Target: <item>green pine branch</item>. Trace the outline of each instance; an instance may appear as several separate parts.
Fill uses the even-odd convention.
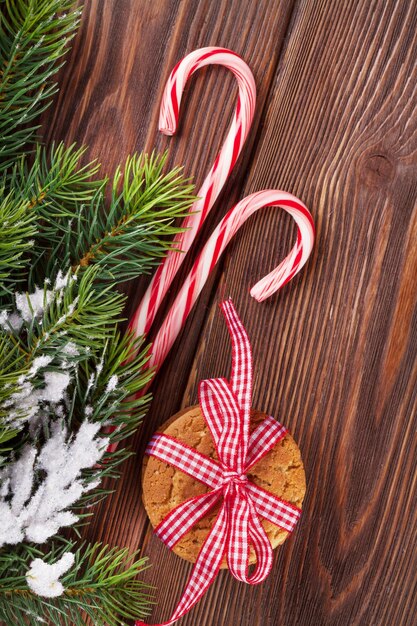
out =
[[[80,163],[87,149],[85,145],[79,149],[74,143],[67,147],[61,141],[57,146],[53,141],[49,148],[36,143],[33,158],[29,161],[27,154],[21,156],[15,163],[10,174],[9,185],[28,205],[37,219],[44,218],[48,220],[44,226],[48,226],[51,217],[67,220],[72,218],[79,204],[89,203],[98,191],[104,187],[107,182],[107,178],[100,180],[95,178],[100,168],[99,164],[94,160],[84,165]]]
[[[20,429],[12,427],[7,420],[9,411],[7,404],[11,397],[19,388],[18,380],[20,376],[24,374],[26,370],[24,366],[24,356],[18,346],[18,342],[14,341],[12,337],[6,333],[0,332],[0,361],[1,365],[0,372],[0,470],[3,463],[7,461],[7,455],[16,450],[16,439],[11,445],[11,440],[15,439]]]
[[[123,319],[121,315],[126,297],[115,290],[113,285],[109,285],[99,292],[95,287],[95,283],[98,273],[97,268],[92,266],[79,278],[75,275],[76,280],[69,280],[67,285],[62,291],[62,296],[54,297],[44,311],[40,319],[35,318],[25,325],[26,329],[21,342],[22,348],[28,351],[28,359],[32,358],[40,351],[51,346],[57,351],[69,341],[75,341],[78,346],[86,346],[92,351],[99,352],[103,343],[114,331],[114,326]],[[52,277],[48,280],[53,281]]]
[[[147,558],[140,558],[137,552],[129,554],[128,549],[112,548],[98,544],[80,544],[75,552],[75,562],[71,569],[60,579],[65,589],[61,596],[54,598],[46,598],[32,592],[27,583],[26,574],[34,558],[39,558],[48,563],[54,563],[64,552],[73,550],[75,544],[65,543],[60,547],[57,543],[46,555],[36,548],[25,546],[6,552],[0,552],[0,623],[16,626],[37,626],[41,623],[53,624],[57,626],[84,626],[88,617],[95,626],[122,626],[135,619],[146,617],[149,613],[149,608],[152,603],[152,589],[137,578],[147,566]]]
[[[28,143],[33,141],[39,126],[38,117],[50,104],[52,95],[57,92],[57,84],[51,80],[63,64],[62,59],[68,48],[68,43],[74,36],[80,20],[81,9],[74,8],[74,0],[4,0],[0,18],[0,134],[2,138],[0,149],[0,172],[4,171],[12,165]]]
[[[135,338],[128,333],[122,335],[115,328],[113,334],[104,346],[100,360],[103,366],[88,394],[82,393],[77,396],[76,410],[81,414],[85,413],[87,405],[92,409],[91,417],[94,421],[99,420],[104,424],[110,423],[117,428],[112,435],[112,442],[118,442],[132,434],[142,418],[150,398],[149,394],[139,395],[152,379],[154,371],[146,366],[150,356],[149,346],[143,346],[143,338]],[[80,366],[78,376],[78,390],[86,389],[94,371],[90,360],[86,360]],[[110,381],[116,375],[118,385],[110,392],[106,391]]]
[[[84,150],[75,150],[73,146],[68,149],[60,145],[58,149],[63,164],[62,171],[64,180],[68,181],[65,188],[50,185],[46,175],[42,177],[37,173],[38,189],[42,189],[34,208],[41,225],[38,238],[34,237],[38,248],[44,250],[44,265],[41,269],[49,274],[56,259],[60,258],[60,267],[72,267],[73,271],[83,272],[86,267],[93,265],[100,267],[100,281],[105,282],[116,282],[125,281],[149,272],[172,247],[172,236],[181,230],[173,225],[176,219],[185,215],[193,201],[192,187],[181,174],[180,168],[175,168],[167,173],[163,172],[166,156],[135,154],[127,159],[123,168],[118,168],[111,182],[106,179],[96,181],[95,185],[87,186],[86,177],[89,181],[96,167],[95,161],[80,168],[78,162]],[[33,170],[37,168],[36,164],[22,176],[23,180],[33,179]],[[52,147],[49,163],[56,162],[56,151]]]
[[[95,178],[100,166],[96,161],[80,165],[86,147],[78,148],[73,144],[67,148],[61,143],[48,150],[41,146],[37,147],[33,163],[29,165],[27,157],[21,157],[12,170],[9,183],[17,199],[26,209],[27,219],[35,220],[36,232],[31,234],[35,243],[31,266],[31,286],[45,275],[50,276],[59,268],[82,272],[89,266],[94,265],[100,268],[100,281],[105,283],[125,281],[151,271],[169,249],[173,249],[172,236],[182,230],[174,225],[175,220],[186,215],[195,198],[191,184],[182,176],[180,167],[164,173],[166,156],[139,154],[128,157],[123,168],[118,167],[112,180]]]
[[[25,203],[12,191],[7,193],[4,186],[0,188],[0,301],[10,295],[11,286],[23,281],[28,263],[28,254],[34,243],[34,236],[36,231],[35,216],[28,211]]]
[[[92,264],[105,268],[109,279],[113,281],[127,280],[148,272],[158,264],[167,251],[173,248],[172,236],[182,230],[173,226],[175,219],[186,215],[195,198],[192,194],[193,188],[182,176],[180,168],[175,168],[167,173],[163,171],[167,155],[159,156],[153,153],[149,156],[145,154],[135,154],[127,159],[123,169],[117,169],[112,182],[111,198],[108,210],[103,212],[103,195],[82,212],[74,230],[74,239],[72,243],[74,247],[73,267],[85,267]]]
[[[36,359],[48,357],[47,371],[60,372],[71,364],[75,366],[73,380],[67,392],[71,400],[66,408],[65,419],[72,429],[76,429],[83,419],[99,421],[104,425],[110,422],[116,427],[109,436],[112,443],[123,441],[135,431],[144,415],[149,402],[149,395],[136,397],[152,378],[153,372],[145,367],[149,357],[149,349],[142,347],[143,339],[120,334],[117,329],[126,296],[117,292],[109,285],[98,290],[93,286],[100,269],[96,266],[89,266],[79,280],[77,276],[69,277],[65,287],[56,292],[52,280],[45,284],[42,297],[46,304],[41,317],[33,316],[29,320],[21,319],[17,327],[10,325],[8,330],[0,332],[0,355],[2,359],[0,369],[0,442],[9,440],[25,426],[26,414],[21,414],[21,428],[7,422],[7,415],[13,408],[8,401],[10,396],[29,382],[35,390],[44,387],[44,369],[31,375]],[[123,448],[106,459],[104,475],[117,475],[112,471],[129,454]],[[108,390],[109,380],[117,376],[117,388]],[[56,406],[52,404],[49,408],[51,420],[55,417]],[[27,293],[27,303],[31,304],[31,295]],[[3,324],[7,330],[8,320]],[[43,413],[48,410],[44,404]]]

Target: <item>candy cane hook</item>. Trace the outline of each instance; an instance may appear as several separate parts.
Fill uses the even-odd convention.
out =
[[[313,219],[309,211],[299,199],[287,192],[276,190],[265,190],[250,195],[242,200],[231,209],[213,232],[200,254],[180,290],[153,343],[151,360],[149,366],[159,369],[183,326],[191,310],[209,275],[228,243],[243,224],[253,213],[268,206],[279,206],[289,213],[295,220],[298,230],[296,243],[289,254],[279,265],[252,288],[250,293],[257,301],[262,301],[272,295],[301,270],[310,255],[314,242],[315,232]]]
[[[171,250],[157,269],[151,282],[130,324],[130,328],[137,337],[149,331],[162,301],[197,234],[232,170],[238,158],[248,134],[253,118],[256,101],[256,87],[252,72],[244,61],[234,52],[225,48],[207,47],[192,52],[176,65],[171,74],[165,87],[160,110],[159,128],[164,134],[172,135],[176,132],[182,95],[188,78],[199,69],[208,65],[220,65],[226,67],[232,71],[237,80],[239,92],[233,119],[226,139],[198,194],[199,198],[190,209],[191,214],[185,218],[182,227],[189,229],[175,237],[175,247],[183,251],[182,255]]]

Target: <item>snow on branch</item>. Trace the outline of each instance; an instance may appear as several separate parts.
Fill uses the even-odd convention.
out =
[[[53,564],[48,563],[39,558],[34,559],[31,564],[30,568],[26,574],[26,579],[29,587],[33,592],[42,597],[53,598],[60,596],[64,591],[64,587],[58,578],[68,571],[74,565],[75,555],[71,552],[66,552],[60,559]]]
[[[97,486],[98,481],[88,481],[82,477],[82,470],[94,467],[102,457],[108,444],[108,438],[97,437],[101,424],[86,422],[82,423],[76,435],[68,438],[67,429],[59,422],[52,425],[52,434],[38,453],[33,445],[27,444],[22,450],[18,459],[8,464],[0,473],[0,547],[5,544],[15,544],[25,541],[43,543],[58,532],[60,528],[74,524],[79,519],[70,509],[80,498],[86,492]]]

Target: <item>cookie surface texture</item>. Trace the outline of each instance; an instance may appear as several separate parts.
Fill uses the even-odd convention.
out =
[[[157,458],[145,456],[142,472],[142,496],[144,505],[152,525],[155,528],[171,510],[187,499],[208,492],[209,487]],[[249,480],[280,498],[301,508],[306,489],[305,474],[300,451],[292,436],[287,433],[247,474]],[[183,410],[173,416],[157,430],[173,437],[213,459],[218,460],[213,440],[203,417],[200,407],[196,405]],[[173,548],[174,553],[189,561],[195,562],[201,547],[214,523],[221,506],[221,501],[208,512]],[[262,523],[273,548],[283,543],[289,533],[262,518]],[[254,430],[267,416],[262,412],[252,409],[250,431]],[[250,564],[257,561],[251,548]],[[221,568],[227,568],[225,558]]]

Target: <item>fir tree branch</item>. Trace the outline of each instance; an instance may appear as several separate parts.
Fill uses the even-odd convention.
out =
[[[80,9],[74,9],[74,0],[4,0],[0,17],[0,102],[0,134],[2,138],[0,149],[0,172],[6,170],[24,150],[26,144],[32,141],[39,126],[36,121],[40,114],[49,106],[52,96],[57,90],[57,85],[50,80],[63,64],[61,58],[65,55],[68,43],[74,35],[80,20]]]
[[[106,179],[89,203],[77,198],[77,210],[72,209],[72,220],[69,228],[68,220],[46,210],[42,202],[36,210],[42,217],[43,240],[49,247],[53,242],[54,248],[46,252],[50,261],[46,271],[51,272],[51,262],[58,257],[71,265],[73,271],[84,271],[86,267],[93,265],[100,268],[100,282],[114,282],[127,280],[149,272],[172,247],[172,235],[182,230],[174,225],[174,219],[185,216],[194,199],[191,184],[181,176],[180,167],[163,174],[166,156],[136,154],[127,158],[123,171],[119,167],[111,184],[111,197],[108,206],[105,198],[108,184]]]
[[[132,619],[147,617],[152,600],[152,589],[137,579],[146,567],[147,558],[138,558],[138,553],[129,554],[127,549],[112,548],[98,544],[80,544],[75,553],[75,564],[61,579],[65,590],[61,596],[54,598],[46,598],[32,592],[27,583],[26,575],[34,558],[42,558],[45,562],[54,563],[66,552],[70,551],[75,547],[71,542],[59,545],[57,544],[45,555],[36,548],[25,546],[8,552],[0,551],[0,622],[21,626],[25,625],[38,626],[41,622],[61,626],[85,626],[87,615],[96,626],[122,626]]]
[[[139,393],[151,379],[153,372],[145,367],[149,357],[148,347],[141,350],[142,340],[117,332],[117,321],[124,299],[121,295],[110,291],[109,286],[98,293],[92,287],[98,267],[88,267],[80,281],[74,281],[75,276],[58,276],[54,284],[47,285],[36,293],[37,307],[42,306],[42,316],[38,316],[31,294],[18,294],[19,311],[21,315],[17,329],[10,325],[9,332],[1,334],[0,351],[4,353],[4,364],[0,369],[0,383],[5,391],[0,393],[0,442],[11,442],[15,451],[27,441],[27,433],[22,431],[28,422],[30,435],[40,442],[39,429],[43,423],[43,435],[48,443],[49,427],[59,416],[75,434],[84,421],[99,422],[103,427],[111,424],[114,428],[108,437],[111,442],[120,442],[135,431],[143,417],[149,402],[149,395],[143,396]],[[83,473],[84,478],[96,483],[107,477],[118,477],[118,466],[131,454],[121,446],[116,452],[105,454],[101,468],[95,466]],[[87,492],[74,507],[78,512],[81,506],[90,505],[102,499],[109,491],[101,489]],[[61,386],[60,394],[52,387],[55,383]],[[92,513],[88,510],[81,519]]]
[[[6,458],[4,455],[17,448],[15,440],[14,445],[10,445],[10,440],[14,439],[18,433],[20,429],[11,427],[8,421],[9,409],[6,405],[14,393],[19,389],[18,378],[25,373],[23,353],[19,351],[18,346],[13,340],[10,335],[0,331],[0,361],[1,365],[0,372],[0,469]]]
[[[16,308],[12,312],[2,311],[0,322],[6,332],[0,332],[0,384],[0,442],[9,440],[24,427],[27,421],[33,421],[41,410],[45,420],[47,414],[52,419],[56,418],[58,409],[56,401],[47,407],[49,392],[44,391],[46,379],[44,369],[59,376],[63,372],[72,373],[73,382],[66,391],[73,396],[82,395],[80,389],[90,389],[84,373],[85,369],[94,367],[103,369],[104,354],[109,341],[111,345],[110,355],[115,352],[116,328],[126,297],[114,291],[108,286],[99,292],[93,288],[98,268],[90,266],[80,279],[75,275],[59,273],[55,278],[55,283],[45,283],[43,289],[37,288],[34,293],[15,293]],[[144,359],[132,361],[132,369],[136,376],[133,387],[143,385],[150,375],[140,375],[139,371],[145,363]],[[66,410],[68,424],[72,422],[74,403],[68,400]],[[124,359],[126,342],[117,335],[117,342],[120,342],[119,353]],[[82,407],[75,425],[87,416]],[[131,430],[139,423],[135,413],[130,423]],[[105,377],[106,369],[100,380],[104,380],[104,391],[107,384]],[[84,363],[82,375],[78,375],[79,366]],[[111,397],[112,408],[117,405],[116,399]],[[126,436],[131,432],[126,425]],[[96,390],[96,383],[91,387]]]
[[[194,199],[191,183],[182,176],[180,168],[175,168],[167,173],[163,172],[166,156],[135,154],[127,159],[123,170],[118,168],[110,184],[107,178],[95,179],[99,166],[94,160],[81,167],[80,160],[85,151],[74,144],[67,148],[62,143],[47,150],[38,146],[33,164],[29,166],[26,158],[22,157],[13,169],[10,179],[11,186],[36,217],[37,229],[35,236],[36,258],[31,269],[31,287],[45,274],[49,276],[59,267],[64,270],[70,268],[81,272],[91,264],[100,267],[100,282],[125,281],[150,271],[173,246],[171,237],[182,229],[173,226],[175,219],[186,215]],[[110,202],[106,202],[106,195],[110,195]]]
[[[79,280],[76,274],[69,280],[67,285],[62,291],[61,297],[54,297],[44,312],[40,321],[35,318],[27,325],[27,333],[28,359],[46,346],[51,346],[57,351],[71,340],[75,341],[77,345],[88,347],[90,350],[100,352],[102,345],[114,330],[114,325],[122,320],[121,314],[126,297],[115,291],[113,285],[109,285],[99,292],[94,287],[98,271],[96,267],[91,267],[88,272],[84,272]]]
[[[81,363],[78,372],[78,394],[75,410],[82,415],[87,414],[94,421],[100,421],[104,426],[111,425],[117,427],[111,438],[113,442],[117,442],[131,435],[137,427],[143,417],[150,399],[150,394],[138,397],[140,393],[153,378],[153,370],[145,367],[150,357],[149,346],[143,347],[143,338],[135,338],[129,334],[122,335],[115,328],[113,336],[109,338],[104,348],[97,368],[97,360],[94,367],[89,359]],[[95,376],[96,369],[100,369],[99,374]]]
[[[36,231],[35,216],[29,213],[26,205],[14,192],[10,192],[6,195],[4,186],[0,190],[0,303],[10,297],[10,285],[23,281],[25,276],[24,271],[28,264],[28,256],[24,254],[29,252],[34,242],[33,238]]]
[[[9,185],[28,205],[37,220],[44,224],[43,236],[55,235],[53,220],[59,218],[67,220],[72,218],[79,204],[88,203],[93,199],[97,191],[102,190],[106,184],[108,179],[98,180],[94,178],[101,167],[95,160],[81,166],[80,162],[87,149],[85,146],[78,148],[74,142],[67,148],[62,141],[57,145],[53,142],[48,149],[38,143],[35,148],[33,160],[30,165],[28,155],[22,155],[12,169],[8,181]]]
[[[84,268],[92,264],[100,266],[103,271],[103,276],[113,281],[127,280],[150,271],[173,246],[171,236],[182,230],[173,225],[175,219],[186,215],[195,198],[192,194],[192,186],[181,175],[180,168],[175,168],[164,175],[163,171],[166,155],[135,155],[127,158],[123,172],[119,167],[113,179],[110,206],[106,213],[101,205],[102,197],[87,207],[77,224],[77,232],[70,245],[73,250],[73,268]]]

